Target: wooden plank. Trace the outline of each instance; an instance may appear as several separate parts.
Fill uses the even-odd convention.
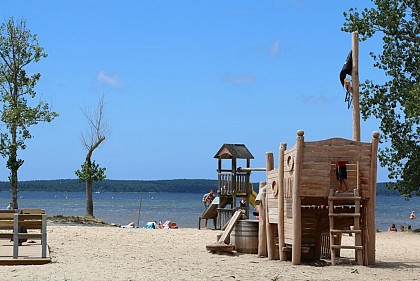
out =
[[[330,212],[329,216],[336,217],[360,217],[360,213],[333,213],[331,214]]]
[[[318,165],[320,166],[316,168],[318,169],[311,168],[313,169],[308,169],[304,167],[302,169],[302,177],[326,177],[330,176],[331,172],[329,168],[328,170],[328,166],[324,165],[325,166]],[[347,172],[349,172],[348,170]]]
[[[277,207],[275,208],[271,208],[268,210],[268,214],[271,215],[278,215],[279,213],[278,212],[278,208]]]
[[[6,230],[13,229],[13,220],[9,221],[0,221],[0,229],[4,229]]]
[[[221,243],[213,243],[215,244],[206,245],[206,249],[211,252],[231,252],[236,248],[234,247],[236,246],[227,244]]]
[[[268,220],[270,224],[278,224],[278,214],[269,214],[268,216]]]
[[[274,169],[272,170],[267,172],[267,178],[270,179],[277,179],[279,174],[279,173],[278,169]]]
[[[325,188],[324,190],[319,189],[315,189],[311,190],[311,189],[302,188],[301,195],[301,197],[305,197],[306,198],[311,197],[315,198],[316,197],[324,197],[328,196],[328,192]]]
[[[348,229],[344,230],[338,229],[331,229],[330,231],[333,233],[361,233],[361,230]]]
[[[317,162],[335,161],[333,162],[342,161],[347,161],[352,159],[356,159],[360,161],[361,162],[370,162],[371,158],[370,157],[370,152],[365,152],[365,154],[358,152],[351,152],[345,151],[332,155],[327,153],[317,152],[310,153],[306,155],[305,154],[304,162],[312,162],[310,161]]]
[[[40,230],[42,227],[42,221],[32,221],[28,220],[30,221],[20,221],[18,226],[25,227],[28,229],[36,229]]]
[[[342,138],[330,138],[330,139],[315,141],[313,141],[305,142],[305,148],[308,146],[343,146],[347,145],[354,146],[359,146],[363,147],[366,146],[370,146],[370,143],[362,142],[357,142],[355,141]]]
[[[42,239],[42,233],[20,233],[19,235],[19,239]]]
[[[44,214],[46,213],[44,209],[21,209],[21,213],[24,214]]]
[[[277,198],[269,198],[267,202],[267,204],[269,209],[274,208],[278,208]]]
[[[331,245],[331,248],[334,249],[349,249],[362,250],[363,248],[363,246],[359,246],[347,245]]]
[[[244,213],[243,210],[239,209],[235,212],[235,213],[230,220],[228,225],[222,235],[218,241],[218,243],[226,243],[228,239],[228,238],[233,230],[233,228],[236,224],[242,214]]]
[[[6,213],[0,212],[0,220],[13,220],[14,214],[14,212],[8,212]]]

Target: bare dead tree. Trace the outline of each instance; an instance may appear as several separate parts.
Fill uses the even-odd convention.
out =
[[[109,136],[111,132],[104,118],[104,111],[105,107],[104,102],[104,98],[103,96],[98,100],[98,104],[96,110],[82,110],[82,111],[88,122],[88,128],[86,132],[81,134],[81,142],[87,152],[85,160],[80,169],[75,172],[81,182],[86,182],[86,211],[87,215],[93,216],[93,194],[92,186],[93,182],[100,181],[106,178],[105,173],[106,168],[102,168],[92,160],[92,154],[105,140]]]

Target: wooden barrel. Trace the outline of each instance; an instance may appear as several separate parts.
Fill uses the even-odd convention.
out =
[[[258,220],[246,219],[248,220],[242,220],[238,221],[233,232],[231,234],[231,244],[235,246],[236,251],[242,253],[247,253],[258,254],[258,236],[259,224]]]

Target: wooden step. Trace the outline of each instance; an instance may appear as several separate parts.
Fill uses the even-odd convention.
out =
[[[329,216],[334,217],[360,217],[360,213],[329,213]]]
[[[359,230],[343,230],[335,229],[331,229],[330,232],[333,233],[356,233],[354,234],[358,233],[360,233],[363,231]]]
[[[363,249],[363,246],[359,246],[345,245],[331,245],[331,248],[334,249],[346,249],[361,250]]]

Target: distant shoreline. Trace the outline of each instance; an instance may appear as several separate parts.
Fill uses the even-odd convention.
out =
[[[183,179],[161,180],[113,180],[108,179],[93,184],[93,192],[165,192],[188,193],[205,193],[212,189],[217,189],[217,180],[203,179]],[[76,179],[57,179],[55,180],[39,180],[23,181],[19,182],[19,191],[43,192],[47,191],[52,192],[85,192],[85,184]],[[392,190],[388,190],[386,186],[386,182],[377,183],[377,196],[399,196],[398,191]],[[8,192],[10,189],[10,184],[6,181],[0,181],[0,192]],[[253,183],[255,191],[258,191],[258,183]]]

